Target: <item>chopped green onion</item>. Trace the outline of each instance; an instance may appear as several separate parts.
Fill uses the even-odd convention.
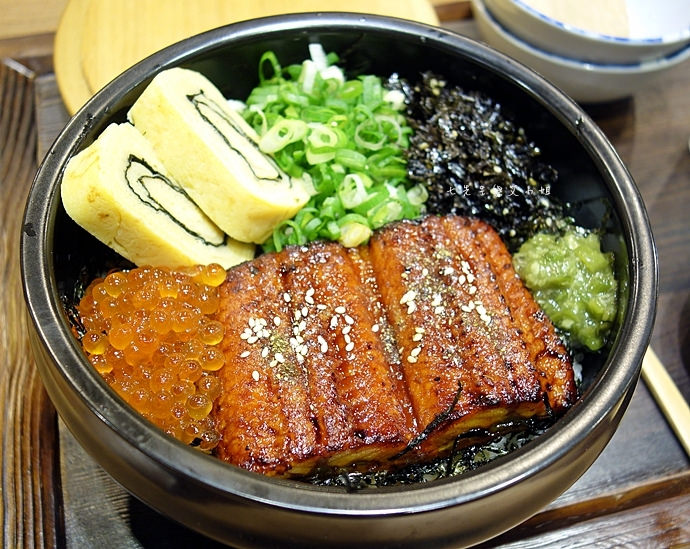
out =
[[[427,194],[423,185],[412,185],[407,176],[407,164],[405,154],[411,130],[403,113],[405,99],[385,89],[380,77],[370,74],[346,80],[343,70],[335,64],[337,55],[325,53],[319,44],[309,44],[310,58],[301,63],[282,67],[274,53],[264,52],[259,63],[260,83],[249,95],[242,115],[260,136],[260,148],[273,156],[282,169],[291,176],[309,178],[313,187],[313,194],[306,206],[292,219],[281,223],[263,246],[265,251],[279,250],[288,245],[301,245],[317,239],[339,240],[345,246],[355,246],[367,241],[373,230],[395,220],[417,217],[423,213]]]
[[[259,146],[262,151],[268,153],[273,153],[284,148],[289,144],[303,139],[307,132],[307,125],[300,120],[286,119],[280,119],[265,133],[260,137]]]
[[[428,198],[428,192],[425,185],[418,184],[407,190],[407,197],[410,203],[415,206],[420,206],[425,203]]]
[[[347,209],[352,209],[364,202],[369,196],[362,177],[360,174],[351,173],[345,176],[337,192],[343,206]]]
[[[356,247],[366,242],[371,237],[372,231],[370,227],[366,224],[358,223],[349,223],[341,227],[341,233],[338,240],[343,246],[350,247]]]
[[[397,220],[401,218],[402,209],[403,209],[400,203],[393,201],[388,201],[382,203],[371,210],[370,209],[369,216],[370,222],[373,228],[378,228],[390,222]]]

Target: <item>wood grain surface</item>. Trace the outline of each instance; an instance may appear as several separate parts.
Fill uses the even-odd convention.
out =
[[[223,0],[70,0],[60,20],[56,35],[54,63],[59,86],[69,112],[74,113],[97,91],[116,76],[145,57],[184,38],[226,24],[286,12],[294,13],[316,11],[347,11],[395,16],[435,25],[439,24],[439,18],[430,0],[330,0],[326,4],[321,0],[292,0],[288,8],[283,0],[256,0],[252,2],[233,2]],[[449,9],[450,4],[443,4],[445,10]],[[136,11],[137,17],[130,17]]]
[[[55,31],[60,15],[69,0],[0,0],[0,35],[0,39],[13,38],[32,35],[51,33]]]
[[[0,460],[2,464],[2,528],[4,547],[54,547],[63,536],[60,481],[58,477],[56,417],[33,364],[27,338],[27,321],[21,288],[18,249],[22,213],[29,186],[36,170],[37,127],[33,97],[35,76],[46,68],[41,63],[8,60],[0,64],[0,288],[0,356],[3,362],[0,371],[0,404],[2,411],[2,445],[0,449]]]
[[[2,468],[0,512],[4,547],[110,547],[141,548],[216,547],[212,542],[168,521],[129,496],[94,463],[58,423],[36,373],[26,339],[27,323],[19,279],[18,245],[23,204],[38,162],[68,116],[59,97],[49,57],[15,55],[11,52],[43,51],[45,42],[20,39],[9,42],[0,40],[0,52],[13,54],[0,65],[0,282],[0,354],[4,362],[0,375],[0,396],[3,436],[0,452]],[[690,462],[644,384],[640,383],[617,433],[594,465],[564,494],[536,516],[482,547],[661,547],[690,547]],[[637,182],[648,209],[660,256],[660,290],[657,320],[651,342],[686,400],[690,398],[690,246],[688,242],[690,190],[690,93],[690,72],[686,68],[669,73],[654,87],[630,99],[587,109],[613,143]],[[447,28],[477,37],[471,22],[448,22]]]

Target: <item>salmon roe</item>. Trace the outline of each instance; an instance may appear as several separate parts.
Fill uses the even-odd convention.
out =
[[[215,373],[224,365],[225,356],[217,346],[223,339],[223,325],[212,318],[219,305],[218,287],[225,279],[225,271],[219,264],[171,270],[163,267],[140,267],[127,271],[110,272],[106,277],[94,280],[87,289],[77,308],[85,331],[81,338],[82,347],[92,365],[116,392],[142,415],[179,440],[208,452],[218,444],[220,437],[211,414],[214,402],[220,393],[220,383]]]

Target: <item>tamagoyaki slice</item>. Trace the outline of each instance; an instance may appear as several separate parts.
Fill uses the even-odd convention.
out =
[[[309,200],[308,186],[300,178],[293,178],[280,169],[274,159],[259,149],[257,134],[238,112],[231,108],[222,93],[202,74],[188,69],[172,68],[157,74],[128,112],[129,119],[151,143],[162,162],[189,195],[220,228],[232,237],[245,242],[263,243],[279,223],[294,216]]]
[[[61,197],[66,212],[74,221],[101,241],[137,265],[166,266],[174,267],[201,264],[217,263],[227,268],[253,258],[255,250],[254,245],[235,241],[217,227],[191,199],[185,191],[168,173],[148,142],[135,127],[128,123],[109,125],[92,144],[70,159],[62,178]]]

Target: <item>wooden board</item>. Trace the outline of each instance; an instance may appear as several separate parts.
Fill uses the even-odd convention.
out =
[[[98,90],[127,68],[154,52],[181,39],[229,23],[286,12],[337,11],[390,15],[435,25],[440,23],[430,0],[331,0],[326,3],[319,0],[291,0],[288,10],[283,0],[256,0],[252,2],[232,2],[225,0],[69,0],[56,33],[54,57],[55,71],[61,94],[69,112],[73,114]]]
[[[62,14],[55,36],[53,57],[56,80],[64,102],[69,113],[74,114],[93,94],[82,72],[81,54],[82,33],[74,29],[81,29],[85,27],[87,10],[90,0],[70,0]]]

